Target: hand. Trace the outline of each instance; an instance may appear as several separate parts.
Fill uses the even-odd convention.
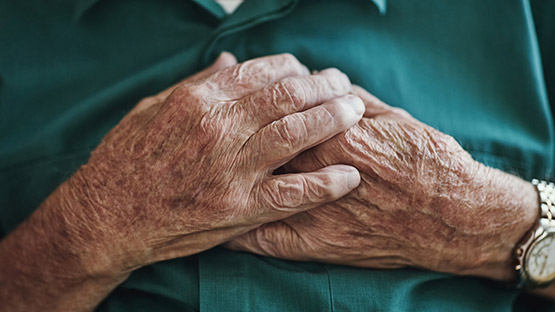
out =
[[[110,274],[114,272],[95,272],[90,265],[96,261],[98,255],[102,261],[102,253],[94,255],[84,253],[87,244],[83,242],[87,235],[94,236],[91,231],[72,232],[76,225],[83,226],[85,231],[88,226],[82,216],[69,214],[73,211],[67,208],[75,208],[79,206],[75,199],[66,195],[69,183],[65,183],[52,193],[32,215],[0,242],[0,311],[90,311],[119,284],[125,280],[127,274]],[[176,88],[182,85],[213,74],[220,70],[237,64],[235,57],[229,53],[224,52],[211,66],[152,97],[146,98],[137,105],[135,112],[157,103],[163,103]]]
[[[90,160],[67,183],[67,198],[78,199],[78,205],[56,213],[74,216],[83,224],[71,229],[73,235],[92,250],[87,254],[101,254],[109,263],[95,261],[98,270],[108,269],[126,273],[148,263],[199,253],[266,222],[283,218],[345,195],[359,183],[358,171],[350,166],[331,166],[309,173],[274,176],[272,172],[299,153],[345,130],[358,122],[364,111],[363,103],[356,96],[346,95],[352,86],[346,76],[334,69],[313,76],[291,55],[279,55],[249,61],[181,85],[166,98],[157,98],[141,103],[112,130],[92,154]]]
[[[333,164],[348,164],[360,169],[362,182],[358,188],[340,200],[283,220],[266,224],[229,242],[226,247],[292,260],[318,261],[362,267],[381,268],[396,268],[410,266],[451,273],[478,275],[503,280],[512,280],[511,252],[517,242],[532,225],[537,213],[537,196],[531,184],[512,176],[485,166],[473,160],[453,138],[417,121],[404,111],[387,105],[360,88],[354,86],[353,93],[362,98],[366,105],[365,118],[356,126],[328,141],[300,155],[284,168],[290,172],[310,171]]]
[[[306,149],[324,141],[356,124],[363,116],[364,106],[359,98],[347,94],[351,88],[348,77],[333,68],[312,76],[292,55],[279,55],[256,59],[237,65],[233,56],[224,53],[215,66],[153,97],[143,100],[109,133],[92,153],[88,162],[63,184],[19,227],[0,243],[0,280],[12,280],[11,287],[0,287],[0,306],[7,310],[36,310],[74,311],[91,309],[136,268],[154,262],[194,254],[212,247],[265,223],[280,219],[342,197],[359,184],[360,176],[354,167],[343,165],[328,166],[310,173],[273,175],[273,171]]]

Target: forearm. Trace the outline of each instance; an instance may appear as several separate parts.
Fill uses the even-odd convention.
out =
[[[119,284],[124,281],[127,275],[118,275],[106,274],[98,269],[102,264],[86,250],[71,225],[75,221],[69,216],[64,216],[60,207],[66,205],[68,201],[59,200],[62,187],[57,190],[21,225],[0,242],[0,311],[91,311]]]

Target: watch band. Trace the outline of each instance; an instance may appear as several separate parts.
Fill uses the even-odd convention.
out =
[[[536,186],[539,194],[540,200],[541,218],[549,221],[550,223],[555,217],[555,184],[552,182],[548,182],[540,180],[532,179],[532,184]]]
[[[519,243],[515,249],[515,269],[517,272],[517,288],[530,288],[542,286],[542,285],[535,282],[528,277],[526,265],[526,257],[533,242],[539,239],[547,233],[549,229],[555,228],[555,183],[536,179],[534,179],[530,182],[537,188],[540,205],[540,217],[539,221],[527,234]]]

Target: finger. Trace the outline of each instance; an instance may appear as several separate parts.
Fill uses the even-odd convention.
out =
[[[322,145],[328,145],[330,142],[324,142],[323,144],[319,145],[314,148],[302,153],[295,157],[290,161],[282,167],[283,172],[291,173],[302,172],[310,172],[325,167],[334,163],[327,163],[329,162],[327,158],[324,153],[324,150],[330,150],[327,148],[322,148]],[[335,161],[336,164],[340,161]]]
[[[222,245],[226,248],[237,251],[243,251],[265,256],[277,257],[281,259],[302,261],[307,260],[306,253],[304,246],[305,242],[299,235],[300,234],[285,221],[277,221],[264,224],[257,228],[251,231],[241,235]]]
[[[343,133],[308,150],[301,153],[288,162],[282,167],[282,171],[286,173],[309,172],[317,170],[326,166],[337,164],[355,164],[359,163],[361,153],[368,152],[367,144],[363,138],[367,138],[367,132],[363,129],[364,121],[360,121],[357,125],[353,126]],[[368,120],[370,119],[362,118]]]
[[[238,100],[268,85],[287,77],[298,76],[307,76],[310,74],[306,66],[302,65],[293,55],[287,53],[276,55],[263,57],[250,60],[215,73],[207,79],[206,87],[211,89],[215,97],[220,97],[224,100]]]
[[[259,223],[265,223],[272,221],[279,220],[305,210],[310,209],[322,204],[336,200],[342,197],[358,186],[360,182],[360,176],[358,170],[352,166],[342,165],[335,165],[326,167],[314,172],[273,176],[263,181],[258,185],[253,193],[254,199],[258,204],[259,210],[255,212],[254,222]]]
[[[348,95],[332,100],[303,112],[292,114],[270,124],[253,135],[245,145],[244,150],[249,159],[254,159],[258,161],[256,165],[257,168],[274,170],[305,150],[327,140],[335,135],[348,129],[360,120],[364,112],[364,105],[360,99],[352,95]]]
[[[351,90],[351,85],[348,77],[337,69],[329,69],[314,75],[302,77],[292,77],[286,78],[266,87],[236,103],[239,109],[243,111],[246,118],[245,122],[251,124],[252,128],[257,130],[285,116],[305,110],[337,97],[345,95]]]
[[[357,85],[353,85],[352,88],[351,93],[361,98],[364,103],[366,108],[365,112],[364,117],[369,118],[374,118],[378,116],[386,115],[407,118],[413,118],[406,111],[399,108],[392,107],[386,104],[376,97]]]
[[[213,64],[202,71],[195,74],[184,79],[164,90],[153,96],[148,97],[143,99],[135,106],[131,112],[133,114],[143,111],[147,109],[153,105],[163,103],[172,92],[178,87],[186,83],[186,82],[202,78],[212,74],[227,67],[229,67],[237,64],[237,61],[234,55],[228,52],[222,52]]]

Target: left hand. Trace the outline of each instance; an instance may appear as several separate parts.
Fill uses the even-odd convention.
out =
[[[516,177],[485,166],[475,160],[452,138],[416,120],[403,110],[390,107],[360,88],[355,87],[353,93],[364,100],[366,107],[365,118],[346,132],[300,155],[287,165],[286,170],[293,172],[311,171],[331,164],[350,164],[360,170],[362,182],[359,187],[340,200],[283,220],[266,224],[227,243],[225,247],[291,260],[328,262],[360,267],[383,268],[395,268],[410,266],[457,274],[484,276],[500,280],[512,280],[511,252],[516,243],[532,225],[537,214],[537,195],[531,184]]]

